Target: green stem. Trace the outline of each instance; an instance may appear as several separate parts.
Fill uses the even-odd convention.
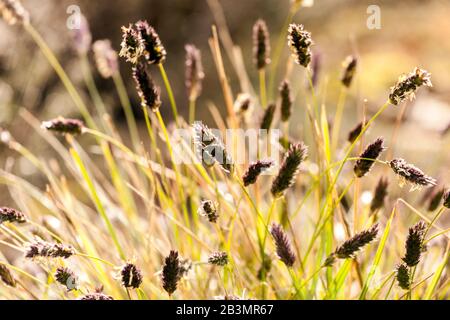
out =
[[[117,235],[113,226],[105,210],[97,192],[97,190],[88,172],[79,155],[76,150],[72,147],[70,151],[87,185],[94,203],[103,220],[112,239],[121,258],[121,259],[125,260],[126,258],[118,239]]]
[[[286,35],[287,29],[293,18],[299,9],[299,6],[294,2],[291,7],[287,16],[283,24],[282,29],[279,35],[273,57],[272,61],[272,65],[270,77],[269,82],[269,88],[271,94],[274,90],[275,80],[277,75],[278,65],[281,57],[282,51],[286,41]]]
[[[159,69],[165,85],[169,98],[171,106],[175,121],[178,127],[180,124],[178,118],[178,112],[177,107],[172,89],[166,72],[164,68],[163,64],[158,64]]]
[[[41,36],[34,28],[31,24],[27,24],[23,26],[36,43],[48,61],[60,78],[63,84],[77,107],[87,123],[89,127],[97,129],[97,127],[84,102],[66,73],[54,54],[45,41]]]
[[[266,87],[266,82],[265,69],[261,69],[260,71],[259,69],[259,75],[260,93],[261,105],[263,109],[266,109],[267,107]]]
[[[190,98],[189,101],[189,125],[191,125],[193,124],[195,120],[196,108],[196,99],[192,98]]]
[[[88,59],[86,54],[82,54],[80,58],[83,72],[84,80],[87,88],[97,110],[97,112],[101,120],[103,121],[103,115],[107,113],[105,105],[96,85],[93,76],[89,63]]]
[[[339,96],[339,98],[334,119],[333,123],[332,136],[332,143],[331,148],[332,154],[334,154],[336,149],[337,149],[338,141],[341,125],[343,113],[344,110],[347,91],[345,87],[342,87]]]

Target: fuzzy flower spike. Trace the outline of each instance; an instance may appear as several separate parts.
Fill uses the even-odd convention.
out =
[[[391,88],[391,92],[389,96],[389,100],[392,105],[397,105],[409,98],[411,100],[415,98],[415,93],[419,87],[423,86],[432,87],[431,74],[425,70],[416,67],[412,72],[407,75],[402,75],[399,79],[397,83]]]
[[[404,159],[398,158],[392,160],[389,162],[390,166],[394,172],[402,179],[412,184],[413,188],[411,189],[416,189],[421,187],[425,187],[434,186],[437,184],[436,179],[426,175],[423,171],[411,164],[408,164]]]
[[[292,56],[297,64],[307,68],[311,61],[312,56],[311,49],[313,42],[311,38],[311,33],[305,30],[303,25],[297,24],[290,24],[288,31],[288,44],[292,52]]]

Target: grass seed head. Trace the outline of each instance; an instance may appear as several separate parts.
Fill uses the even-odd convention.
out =
[[[406,264],[407,266],[412,267],[416,266],[420,262],[420,258],[423,251],[425,251],[425,247],[423,244],[425,232],[427,228],[425,222],[420,221],[409,229],[409,233],[405,245],[406,252],[405,255],[402,259]]]
[[[304,143],[298,143],[290,146],[280,167],[278,174],[275,178],[272,184],[271,192],[274,197],[281,197],[286,190],[294,184],[295,180],[300,168],[301,163],[306,159],[307,155],[308,149]]]
[[[263,117],[261,121],[260,129],[263,130],[270,130],[274,117],[275,112],[276,110],[276,106],[274,103],[270,103],[267,107],[264,113]]]
[[[171,295],[176,291],[179,280],[181,275],[180,270],[180,266],[179,255],[177,251],[172,250],[169,255],[169,256],[165,258],[165,261],[162,272],[162,285],[165,291],[170,295]]]
[[[296,260],[296,256],[291,246],[291,243],[288,237],[282,228],[280,224],[273,223],[270,229],[270,232],[274,240],[275,245],[277,254],[280,260],[288,267],[292,267]]]
[[[99,301],[114,300],[114,298],[113,297],[100,292],[96,292],[92,293],[89,293],[78,299],[81,300],[86,300]]]
[[[372,213],[380,209],[384,206],[385,199],[388,193],[388,188],[389,182],[387,178],[383,177],[381,178],[380,178],[374,192],[374,196],[371,202],[370,208]]]
[[[208,258],[208,263],[213,265],[220,266],[224,266],[228,264],[228,255],[226,252],[222,251],[216,251],[218,252],[213,252]]]
[[[444,201],[443,205],[445,205],[443,206],[450,209],[450,189],[447,189],[443,196]]]
[[[399,158],[389,161],[390,166],[395,173],[402,178],[414,185],[419,187],[423,186],[427,187],[431,186],[435,186],[437,184],[436,179],[426,175],[423,171],[411,164],[408,164],[404,159]]]
[[[127,263],[121,268],[120,273],[120,278],[122,283],[125,288],[132,288],[136,289],[139,288],[142,283],[143,279],[142,273],[141,272],[139,268],[135,265],[131,263]]]
[[[248,168],[244,174],[242,178],[245,187],[246,186],[247,186],[255,183],[260,175],[266,170],[270,169],[274,164],[275,163],[271,160],[258,160],[258,161],[251,163]]]
[[[367,146],[365,150],[360,154],[359,158],[356,162],[354,168],[354,172],[357,177],[360,178],[368,174],[375,161],[385,149],[383,145],[385,139],[379,138]]]
[[[431,211],[435,211],[439,206],[444,195],[445,190],[443,187],[439,188],[435,187],[435,189],[431,196],[428,207],[428,211],[433,212]]]
[[[4,265],[2,264],[0,264],[0,278],[3,283],[8,286],[12,287],[16,287],[16,281],[10,270]]]
[[[51,243],[45,242],[41,240],[36,240],[28,245],[25,252],[25,257],[31,259],[40,257],[45,258],[62,258],[66,259],[70,257],[75,254],[75,250],[70,246],[66,246],[62,244],[58,243]]]
[[[185,46],[186,55],[185,62],[185,84],[187,91],[189,99],[193,100],[197,99],[200,95],[202,90],[202,82],[205,76],[203,69],[200,50],[193,45],[189,44]]]
[[[135,26],[140,42],[143,46],[143,55],[149,64],[161,64],[165,61],[166,57],[166,51],[160,40],[159,36],[153,27],[149,25],[147,21],[141,21],[136,22]]]
[[[214,223],[216,223],[219,217],[218,212],[218,203],[214,201],[210,200],[205,200],[203,201],[202,201],[198,209],[198,214],[202,216],[204,216],[208,218],[209,222]]]
[[[82,121],[77,119],[68,119],[59,117],[54,119],[47,121],[42,122],[42,128],[62,134],[79,135],[83,133],[84,125]]]
[[[21,212],[15,209],[7,207],[1,207],[0,210],[0,224],[5,223],[3,222],[19,223],[23,223],[27,222],[25,215]]]
[[[279,88],[280,100],[280,102],[281,118],[283,122],[287,122],[291,116],[292,110],[293,99],[291,95],[291,87],[288,80],[283,80]]]
[[[122,36],[121,49],[118,56],[125,58],[127,62],[130,62],[134,64],[137,64],[139,60],[142,56],[144,52],[144,48],[143,40],[139,36],[139,34],[134,25],[130,24],[128,27],[122,26]]]
[[[397,266],[396,275],[396,277],[398,284],[401,288],[405,290],[409,290],[410,289],[411,279],[411,275],[408,267],[406,264],[402,263]]]
[[[158,110],[161,105],[160,94],[160,89],[154,83],[146,69],[145,65],[140,63],[133,68],[133,77],[135,81],[138,94],[141,99],[141,106],[155,112]]]
[[[271,62],[270,57],[270,38],[267,26],[264,20],[260,19],[256,21],[253,27],[253,47],[254,63],[258,70],[262,70]]]
[[[397,83],[391,88],[391,92],[389,96],[389,100],[391,104],[395,105],[399,104],[407,99],[413,100],[415,96],[415,92],[422,86],[432,87],[431,77],[430,73],[425,70],[416,67],[412,72],[407,75],[401,75]]]
[[[355,254],[363,247],[371,242],[377,237],[378,231],[378,224],[375,224],[369,229],[361,232],[355,235],[351,238],[347,240],[335,250],[335,254],[336,258],[343,259],[347,259],[354,258]]]
[[[313,43],[310,32],[304,30],[304,26],[299,24],[290,24],[288,30],[288,46],[290,47],[292,55],[296,63],[306,68],[307,68],[311,61],[312,54],[311,51],[311,47]]]
[[[353,143],[358,137],[361,134],[364,124],[365,123],[361,122],[349,132],[348,138],[348,142]]]
[[[21,24],[29,24],[30,20],[29,14],[27,10],[23,6],[19,0],[0,0],[0,12],[2,16],[6,23],[10,25]]]
[[[64,267],[58,267],[56,271],[54,276],[56,281],[67,288],[68,290],[69,291],[77,289],[77,284],[78,280],[77,277],[73,271],[68,268]]]
[[[343,63],[343,73],[341,79],[342,84],[346,87],[350,87],[353,79],[356,72],[357,63],[357,59],[356,57],[351,55],[346,58]]]
[[[119,69],[117,52],[112,48],[111,41],[107,40],[97,40],[93,45],[94,58],[96,63],[97,68],[101,76],[106,79],[112,77],[117,73]]]

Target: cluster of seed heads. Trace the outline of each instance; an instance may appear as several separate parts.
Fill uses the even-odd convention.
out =
[[[418,223],[409,229],[409,233],[405,245],[405,251],[406,249],[405,255],[402,259],[408,267],[413,267],[417,265],[420,261],[421,253],[426,250],[426,248],[423,243],[424,239],[425,231],[427,228],[425,222],[419,221]]]
[[[449,189],[444,193],[443,198],[444,199],[443,202],[444,207],[449,208],[450,210],[450,189]]]
[[[390,161],[389,164],[392,169],[398,176],[416,186],[422,187],[435,186],[437,182],[434,178],[428,176],[421,170],[413,165],[408,163],[404,159],[398,158]]]
[[[409,290],[410,289],[411,281],[411,274],[409,269],[407,265],[403,263],[397,266],[396,273],[396,278],[398,283],[401,288],[405,290]]]
[[[159,107],[161,106],[160,93],[160,89],[154,83],[150,75],[147,71],[146,65],[140,63],[132,68],[133,78],[136,84],[136,88],[139,96],[141,100],[141,106],[150,110],[154,112],[158,111]]]
[[[242,178],[245,187],[255,183],[260,175],[266,170],[270,169],[274,164],[275,163],[271,160],[259,160],[250,164],[248,168],[245,172]]]
[[[114,300],[114,298],[113,297],[100,292],[92,292],[94,293],[89,293],[78,299],[81,300],[86,300],[99,301],[103,301]]]
[[[292,186],[299,171],[301,163],[306,159],[307,155],[308,148],[302,143],[292,145],[287,152],[283,161],[280,167],[278,174],[272,183],[271,192],[274,197],[278,197],[282,196],[286,189]]]
[[[70,257],[75,254],[75,250],[70,246],[66,246],[62,244],[58,243],[51,243],[45,242],[41,240],[36,240],[28,245],[25,252],[25,258],[35,258],[39,257],[46,258],[62,258],[66,259]]]
[[[344,60],[343,65],[343,73],[341,79],[342,84],[346,87],[350,87],[353,79],[356,72],[357,62],[357,58],[354,56],[349,56]]]
[[[123,38],[119,55],[124,58],[130,63],[137,64],[142,57],[149,64],[159,64],[163,63],[166,57],[166,51],[159,37],[154,28],[149,25],[147,21],[139,21],[134,24],[131,24],[127,27],[122,27]]]
[[[385,200],[386,197],[388,193],[388,188],[389,182],[387,178],[381,177],[383,178],[380,178],[375,189],[373,198],[370,206],[371,212],[374,212],[378,210],[383,207]]]
[[[198,214],[207,218],[209,222],[216,223],[219,217],[218,212],[218,203],[214,201],[210,200],[205,200],[203,201],[202,201],[198,209]]]
[[[77,119],[68,119],[60,117],[52,120],[42,122],[42,128],[59,133],[64,134],[78,135],[83,133],[84,126],[83,122]]]
[[[420,221],[408,230],[409,231],[405,245],[405,254],[402,260],[403,262],[397,266],[397,270],[396,277],[399,287],[405,290],[409,290],[411,286],[412,280],[412,275],[411,268],[415,267],[420,261],[421,256],[424,251],[426,251],[426,247],[424,244],[424,239],[427,228],[425,222]]]
[[[78,285],[78,279],[74,272],[68,268],[64,267],[58,267],[56,271],[54,276],[56,281],[67,288],[68,291],[75,290],[77,289]]]
[[[273,122],[276,109],[276,104],[274,103],[270,103],[267,107],[264,113],[261,121],[260,128],[262,130],[270,130],[272,123]]]
[[[275,245],[277,254],[280,260],[288,267],[292,267],[296,260],[296,256],[292,248],[291,243],[288,237],[281,226],[280,224],[273,223],[270,229],[270,232],[274,240]]]
[[[415,97],[415,93],[419,87],[423,86],[432,87],[431,79],[431,75],[426,70],[415,68],[410,74],[401,76],[396,84],[391,88],[391,92],[389,96],[389,100],[391,104],[395,105],[399,104],[407,99],[411,99],[411,100]]]
[[[304,25],[294,24],[290,24],[288,30],[288,44],[290,48],[295,62],[300,65],[306,68],[310,64],[312,55],[311,51],[311,47],[313,43],[310,32],[304,30]]]
[[[444,195],[445,189],[442,187],[439,188],[435,187],[431,196],[428,207],[428,211],[432,211],[436,210],[439,206]]]
[[[254,64],[258,70],[265,69],[266,65],[270,64],[270,41],[268,29],[266,24],[264,20],[260,19],[256,21],[253,27],[253,46]]]
[[[120,278],[122,283],[125,288],[132,288],[136,289],[139,288],[142,283],[143,279],[142,273],[141,272],[139,268],[135,265],[131,263],[127,263],[121,268],[120,273]]]
[[[369,144],[366,148],[361,154],[355,164],[354,168],[354,172],[357,177],[360,178],[364,176],[369,172],[375,161],[385,149],[383,145],[384,141],[383,138],[379,138],[371,144]]]
[[[228,255],[226,252],[220,251],[216,251],[218,252],[213,252],[208,258],[208,263],[213,265],[220,266],[224,266],[228,264]]]
[[[378,224],[375,224],[369,229],[356,234],[338,247],[336,249],[326,260],[325,264],[323,265],[329,267],[333,265],[336,259],[350,259],[354,258],[356,253],[363,247],[371,242],[377,237],[378,233]]]
[[[2,264],[0,264],[0,278],[3,283],[8,286],[12,287],[16,287],[16,281],[13,275],[9,269],[4,265]]]
[[[291,88],[288,80],[283,80],[279,88],[280,102],[281,118],[283,122],[287,122],[291,116],[292,110],[293,99],[291,95]]]
[[[3,222],[18,223],[24,223],[27,221],[25,215],[21,212],[15,209],[7,207],[1,207],[0,210],[0,224],[5,223]]]
[[[348,138],[348,142],[352,143],[358,138],[362,131],[364,124],[363,122],[359,122],[349,133]]]
[[[169,256],[165,258],[165,261],[162,272],[162,285],[165,291],[170,295],[171,295],[176,291],[178,283],[181,277],[179,255],[177,251],[172,250],[169,255]]]

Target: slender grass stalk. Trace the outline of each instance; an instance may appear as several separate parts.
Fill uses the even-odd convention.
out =
[[[61,65],[54,54],[45,41],[41,36],[31,24],[25,24],[25,29],[30,35],[36,43],[48,61],[60,78],[66,89],[70,95],[75,104],[78,108],[80,112],[89,126],[93,128],[97,128],[96,124],[89,112],[89,111],[76,89]]]
[[[84,180],[86,183],[91,194],[92,199],[105,224],[110,235],[119,254],[121,259],[126,260],[126,257],[122,248],[119,242],[115,229],[110,220],[99,197],[94,184],[88,172],[79,155],[75,149],[71,147],[70,152],[82,175]]]
[[[180,123],[178,117],[178,111],[176,103],[172,89],[166,72],[164,67],[162,63],[161,63],[157,65],[159,69],[165,85],[169,98],[173,114],[176,123],[180,128]]]
[[[189,99],[189,124],[191,125],[195,122],[196,116],[196,99]]]
[[[272,95],[275,90],[275,82],[277,74],[278,67],[285,44],[286,34],[289,25],[298,11],[300,7],[296,2],[293,2],[290,8],[287,16],[284,22],[280,33],[278,37],[277,42],[272,59],[271,70],[269,81],[269,90],[270,98],[272,98]]]
[[[347,89],[343,86],[342,86],[339,94],[338,103],[336,109],[336,111],[333,123],[332,138],[332,142],[331,146],[332,154],[335,154],[337,147],[339,139],[339,134],[341,130],[341,126],[343,113],[345,107],[345,103],[347,94]]]
[[[87,88],[97,110],[98,115],[103,123],[103,117],[107,112],[104,102],[101,96],[95,83],[94,79],[88,59],[87,55],[83,54],[80,58],[81,65],[83,72],[84,80]]]
[[[260,90],[260,95],[261,105],[263,109],[266,109],[267,107],[266,87],[266,79],[265,70],[264,68],[259,70],[259,74]]]

